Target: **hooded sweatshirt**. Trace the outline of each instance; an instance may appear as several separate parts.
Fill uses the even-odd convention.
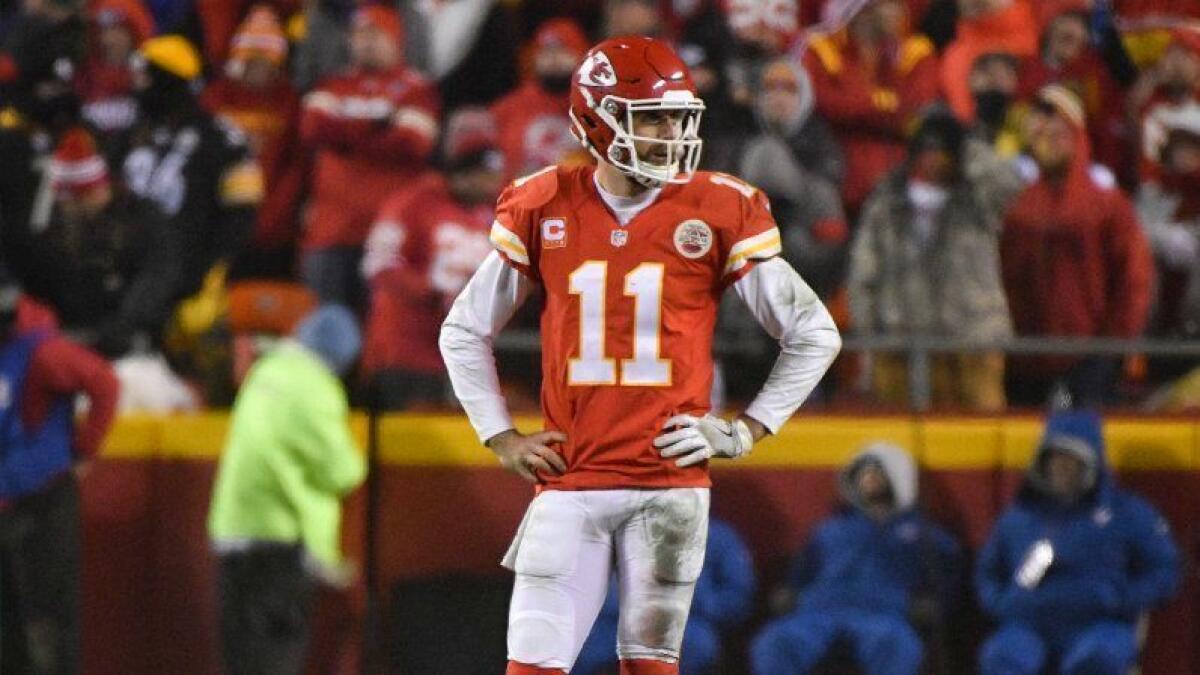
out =
[[[1152,256],[1129,199],[1110,182],[1100,181],[1090,166],[1090,149],[1083,123],[1075,123],[1076,147],[1073,162],[1060,182],[1037,176],[1018,197],[1007,214],[1000,242],[1002,277],[1017,335],[1054,336],[1083,336],[1132,338],[1141,334],[1146,324],[1151,296]],[[1073,359],[1037,359],[1037,368],[1045,374],[1060,374],[1075,364]]]
[[[974,580],[982,607],[1001,622],[1022,622],[1047,635],[1067,636],[1094,622],[1109,620],[1133,622],[1140,613],[1172,597],[1180,581],[1179,554],[1164,519],[1144,500],[1115,486],[1107,466],[1099,416],[1092,411],[1070,411],[1054,414],[1047,422],[1046,431],[1025,482],[1015,501],[1001,516],[979,556]],[[1052,449],[1069,452],[1083,460],[1093,478],[1091,487],[1076,503],[1068,505],[1048,497],[1041,487],[1045,480],[1041,470],[1045,454]],[[1053,560],[1035,583],[1018,584],[1017,577],[1040,542],[1048,542]]]
[[[811,80],[802,68],[790,66],[798,88],[798,104],[794,117],[782,124],[773,123],[763,112],[764,103],[761,99],[756,109],[758,133],[744,140],[740,145],[736,174],[766,193],[782,234],[785,259],[804,275],[805,279],[822,298],[829,298],[843,284],[847,226],[837,186],[845,172],[845,159],[827,123],[814,112]]]
[[[1044,54],[1024,60],[1020,67],[1018,99],[1030,99],[1045,85],[1057,83],[1065,86],[1080,95],[1087,116],[1089,135],[1096,161],[1126,177],[1132,167],[1129,152],[1132,142],[1126,121],[1125,96],[1119,84],[1110,73],[1099,48],[1089,44],[1077,58],[1069,62],[1059,64],[1051,63]],[[1085,21],[1090,21],[1087,5],[1083,0],[1043,0],[1037,8],[1039,31],[1044,50],[1050,27],[1058,18],[1072,14],[1082,14]]]
[[[790,582],[800,593],[799,612],[853,609],[906,616],[912,594],[937,582],[944,584],[936,591],[949,594],[960,554],[959,545],[949,534],[920,515],[915,508],[917,497],[917,469],[910,456],[900,448],[886,443],[868,446],[853,459],[839,477],[839,487],[848,504],[842,511],[823,522],[817,529],[794,566]],[[883,521],[874,520],[863,512],[853,486],[853,476],[862,464],[871,461],[878,462],[888,479],[894,496],[893,512]]]

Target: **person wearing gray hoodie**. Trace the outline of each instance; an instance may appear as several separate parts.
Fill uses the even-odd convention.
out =
[[[918,471],[913,459],[905,450],[884,441],[866,445],[839,474],[838,483],[845,506],[819,525],[793,567],[789,586],[799,596],[792,612],[769,623],[754,640],[751,647],[752,672],[756,675],[798,675],[809,672],[827,657],[836,642],[848,645],[861,672],[871,675],[901,675],[917,673],[924,658],[924,646],[909,618],[910,605],[917,594],[931,592],[946,600],[953,593],[960,566],[960,546],[951,535],[921,515],[917,509]]]

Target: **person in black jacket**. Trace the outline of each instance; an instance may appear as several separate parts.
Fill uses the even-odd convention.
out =
[[[31,295],[40,295],[40,270],[32,264],[31,249],[35,233],[46,227],[53,202],[46,170],[47,160],[60,133],[78,122],[81,106],[71,86],[83,39],[83,23],[76,20],[55,20],[38,14],[24,13],[18,16],[0,46],[0,177],[0,261]]]
[[[121,158],[125,183],[134,194],[153,201],[184,237],[183,246],[181,293],[186,296],[199,291],[210,271],[236,254],[252,230],[263,191],[263,176],[242,132],[201,109],[192,87],[201,70],[201,59],[195,48],[181,36],[165,35],[145,41],[134,59],[134,82],[141,118],[125,143]]]
[[[34,249],[37,267],[45,270],[44,297],[54,306],[63,327],[111,358],[126,354],[136,342],[157,343],[179,296],[182,271],[179,262],[184,256],[181,234],[175,224],[165,219],[153,203],[136,196],[110,181],[106,163],[98,152],[93,137],[80,127],[64,133],[48,166],[54,203],[48,227],[38,234]]]

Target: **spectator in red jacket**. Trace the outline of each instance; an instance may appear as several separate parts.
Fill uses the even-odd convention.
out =
[[[1124,170],[1131,158],[1126,156],[1131,140],[1126,121],[1123,90],[1110,73],[1091,38],[1089,1],[1085,0],[1041,0],[1036,9],[1040,32],[1040,53],[1024,61],[1020,77],[1022,98],[1032,98],[1045,85],[1058,83],[1073,91],[1081,100],[1084,106],[1094,160],[1115,171]]]
[[[522,176],[563,161],[588,161],[586,153],[571,133],[567,113],[569,105],[568,98],[571,76],[589,47],[588,38],[574,21],[564,18],[547,20],[539,27],[533,38],[534,53],[533,58],[534,76],[492,105],[491,112],[496,118],[500,147],[504,155],[508,180]]]
[[[1159,162],[1170,129],[1178,119],[1200,113],[1200,28],[1181,27],[1172,31],[1171,41],[1158,63],[1147,72],[1146,78],[1153,89],[1153,93],[1148,103],[1144,106],[1141,117],[1141,133],[1142,155],[1141,171],[1143,181],[1157,181],[1161,173]]]
[[[383,199],[399,189],[412,184],[425,171],[438,134],[438,99],[435,87],[402,63],[403,26],[398,15],[386,7],[375,5],[359,8],[353,18],[350,38],[351,68],[346,74],[329,78],[304,98],[301,125],[302,142],[315,154],[311,208],[303,245],[302,276],[322,302],[359,306],[362,296],[357,272],[363,244]]]
[[[1129,200],[1116,188],[1110,174],[1092,169],[1083,106],[1077,97],[1062,86],[1050,85],[1041,91],[1030,114],[1027,131],[1034,167],[1032,184],[1021,193],[1007,215],[1001,241],[1002,275],[1015,328],[1019,335],[1136,338],[1146,326],[1151,295],[1152,261],[1149,247]],[[1061,383],[1079,403],[1100,404],[1112,395],[1118,372],[1119,360],[1105,357],[1056,357],[1015,360],[1010,368],[1009,397],[1013,403],[1043,404],[1048,393]]]
[[[153,19],[142,4],[136,0],[100,0],[88,6],[89,32],[88,55],[80,68],[75,81],[75,89],[81,101],[83,119],[103,137],[109,137],[127,130],[134,124],[138,112],[129,63],[131,57],[140,44],[154,35],[155,28]]]
[[[969,85],[969,73],[978,56],[995,52],[1004,52],[1020,58],[1032,57],[1037,53],[1038,37],[1036,23],[1028,0],[958,0],[960,14],[955,40],[944,50],[941,67],[942,88],[952,110],[962,121],[974,120],[974,106]]]
[[[394,194],[383,206],[368,239],[362,271],[371,288],[371,307],[367,323],[363,365],[383,409],[399,409],[422,403],[441,403],[446,390],[445,371],[438,347],[439,328],[451,304],[492,248],[487,237],[494,218],[493,207],[503,185],[505,172],[492,116],[483,109],[463,108],[450,119],[444,144],[444,176],[431,173],[411,188]]]
[[[4,646],[2,666],[6,673],[81,673],[80,504],[77,478],[96,453],[113,420],[118,396],[118,383],[108,364],[99,356],[45,329],[23,329],[20,287],[8,279],[0,282],[0,381],[4,394],[0,399],[0,425],[3,451],[0,455],[0,576],[9,580],[0,591],[4,614],[0,637]],[[74,420],[75,398],[86,394],[90,404],[86,418],[77,426]]]
[[[904,159],[906,131],[921,109],[938,97],[937,60],[932,43],[924,36],[908,33],[905,5],[899,0],[880,0],[863,9],[843,32],[814,40],[804,60],[813,81],[817,111],[830,122],[847,158],[847,171],[842,187],[842,195],[852,221],[863,202],[881,177]]]
[[[287,78],[285,68],[288,44],[274,10],[264,4],[254,7],[233,38],[224,75],[211,84],[202,95],[201,102],[209,111],[232,122],[245,132],[263,170],[266,194],[257,214],[257,221],[249,246],[235,265],[235,274],[257,276],[292,276],[291,259],[298,230],[298,210],[305,186],[306,162],[299,144],[300,99]]]

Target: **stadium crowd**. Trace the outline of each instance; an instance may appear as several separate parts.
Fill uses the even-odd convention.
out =
[[[281,406],[278,380],[321,411],[304,421],[343,432],[346,404],[334,374],[348,375],[354,399],[389,411],[451,402],[436,339],[445,311],[489,251],[494,202],[504,185],[544,166],[592,162],[570,131],[567,92],[581,56],[601,36],[640,34],[668,38],[686,61],[705,102],[703,168],[735,174],[766,193],[783,235],[783,251],[854,337],[963,338],[987,348],[931,358],[931,393],[936,406],[987,412],[1044,403],[1063,391],[1082,404],[1142,401],[1152,389],[1172,384],[1154,403],[1180,407],[1200,402],[1200,381],[1189,360],[1091,355],[1007,357],[997,344],[1022,336],[1193,339],[1200,333],[1200,3],[1190,0],[427,0],[363,3],[344,0],[0,0],[0,375],[21,393],[0,405],[6,429],[22,424],[50,430],[17,449],[31,456],[50,446],[77,454],[22,468],[16,479],[40,481],[83,468],[118,408],[164,410],[227,405],[269,337],[292,334],[315,355],[279,349],[248,385],[231,461],[256,462],[252,449],[275,447],[254,422]],[[975,567],[975,596],[999,625],[977,656],[984,672],[1124,672],[1137,659],[1137,620],[1177,590],[1180,557],[1156,512],[1109,480],[1097,417],[1076,411],[1052,418],[1016,500],[997,524]],[[961,593],[962,546],[917,511],[916,466],[901,448],[872,444],[838,476],[843,507],[815,531],[766,622],[746,647],[755,673],[807,672],[820,659],[855,660],[864,672],[916,672]],[[720,661],[724,635],[744,629],[756,583],[736,531],[715,521],[685,645],[684,672],[704,672]],[[69,490],[10,513],[0,526],[4,557],[66,585],[79,564],[73,536],[23,525],[22,517],[77,530],[78,496]],[[238,597],[258,579],[238,564],[239,545],[259,523],[227,506],[246,474],[228,468],[209,525],[222,560],[228,626],[254,623],[256,607]],[[883,351],[842,359],[822,393],[825,399],[909,404],[909,361]],[[735,398],[769,368],[762,336],[744,310],[732,304],[721,311],[725,389]],[[19,598],[23,618],[48,621],[40,653],[77,661],[77,596],[67,590],[52,607],[40,598]],[[329,433],[342,462],[337,483],[306,498],[324,508],[363,479],[350,439]],[[579,673],[610,669],[616,623],[610,602],[579,664]],[[527,352],[501,363],[528,385],[512,399],[536,401]],[[87,392],[92,408],[72,446],[70,403],[76,392]],[[342,562],[326,526],[320,560],[334,574]],[[6,475],[0,502],[30,492]],[[226,637],[234,661],[249,648]],[[534,327],[535,306],[516,321]]]
[[[1014,336],[1190,338],[1200,330],[1200,11],[1183,0],[933,0],[496,2],[487,0],[357,3],[350,0],[26,0],[0,3],[0,241],[4,271],[69,334],[119,363],[124,408],[226,405],[263,335],[286,334],[313,304],[346,304],[360,317],[365,343],[354,390],[387,409],[446,404],[448,396],[435,336],[443,313],[488,251],[492,204],[505,183],[547,165],[593,161],[570,132],[566,106],[571,74],[590,44],[604,35],[643,34],[669,38],[684,57],[705,100],[703,168],[736,174],[768,194],[785,239],[784,254],[832,308],[844,333],[864,337],[961,338],[997,349],[933,356],[930,381],[934,405],[982,411],[1043,402],[1061,389],[1086,403],[1130,402],[1169,382],[1184,382],[1166,400],[1181,406],[1191,400],[1187,359],[1101,356],[1007,358],[997,345]],[[823,391],[827,399],[906,404],[910,374],[906,354],[880,352],[843,359]],[[732,305],[723,315],[729,393],[767,367],[751,320]]]

